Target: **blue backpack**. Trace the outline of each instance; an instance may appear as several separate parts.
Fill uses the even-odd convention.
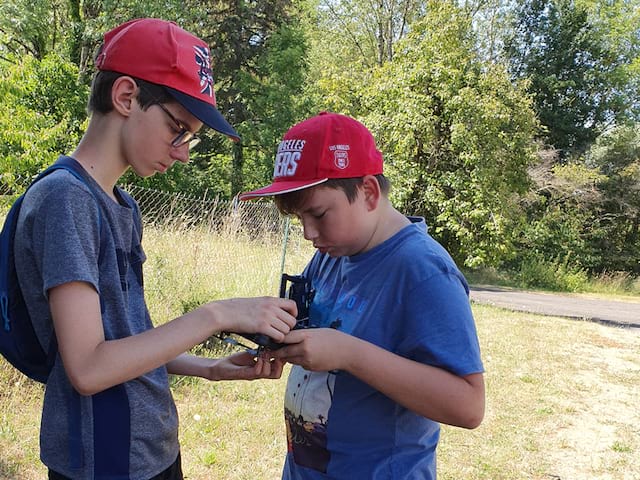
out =
[[[30,378],[42,383],[46,383],[57,354],[57,346],[55,334],[53,334],[51,342],[46,351],[41,345],[34,330],[17,278],[14,257],[14,239],[19,213],[26,191],[12,205],[6,217],[0,237],[0,353],[15,367]],[[86,174],[75,160],[69,157],[61,157],[58,161],[39,174],[27,189],[38,181],[54,171],[62,169],[67,171],[86,184],[97,199],[97,192],[84,176]],[[99,226],[102,237],[101,219],[99,215]]]

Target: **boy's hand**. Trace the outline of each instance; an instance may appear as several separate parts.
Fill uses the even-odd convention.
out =
[[[257,298],[239,298],[216,301],[208,304],[203,307],[213,309],[215,316],[218,320],[219,331],[241,333],[260,333],[268,336],[277,342],[281,342],[285,336],[296,323],[297,307],[293,300],[273,297],[259,297]]]
[[[257,357],[253,354],[249,352],[239,352],[217,360],[211,365],[209,375],[206,377],[211,380],[244,380],[267,379],[277,379],[281,377],[282,372],[285,362],[278,359],[274,359],[270,352],[263,352]]]
[[[284,341],[288,345],[270,354],[275,358],[283,360],[293,364],[299,365],[310,371],[322,371],[345,370],[350,352],[350,342],[354,339],[349,335],[331,328],[295,329],[286,335]]]

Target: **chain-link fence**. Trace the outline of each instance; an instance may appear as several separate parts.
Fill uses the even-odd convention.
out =
[[[214,231],[233,229],[254,236],[262,235],[266,233],[279,234],[284,231],[285,221],[271,202],[243,202],[222,200],[217,197],[209,197],[205,195],[201,197],[192,196],[181,193],[173,193],[132,185],[124,185],[122,188],[133,196],[140,206],[144,223],[159,226],[163,225],[181,228],[199,227]],[[0,181],[0,204],[7,209],[22,192]],[[17,179],[13,185],[20,185],[28,182]]]
[[[280,214],[272,202],[241,202],[166,192],[134,185],[122,185],[123,189],[129,193],[139,204],[145,229],[143,242],[147,259],[145,266],[145,288],[151,316],[158,325],[212,300],[242,296],[277,295],[282,273],[298,274],[312,255],[311,247],[303,238],[301,226],[292,224]],[[9,186],[0,180],[0,222],[12,204],[25,188]],[[215,337],[201,344],[207,350],[228,350],[229,346]]]
[[[279,233],[283,231],[284,225],[284,219],[272,203],[248,202],[243,202],[222,200],[217,197],[211,198],[206,196],[198,197],[177,193],[170,193],[132,185],[126,185],[122,187],[135,198],[141,209],[144,222],[148,224],[161,225],[175,225],[183,228],[196,227],[204,227],[214,231],[218,231],[231,228],[235,231],[240,231],[255,235],[267,233]]]

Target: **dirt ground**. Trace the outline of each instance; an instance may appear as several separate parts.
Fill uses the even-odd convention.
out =
[[[640,480],[640,469],[629,471],[617,464],[621,455],[637,455],[640,444],[640,389],[638,381],[640,377],[640,301],[615,301],[571,295],[524,292],[496,287],[473,287],[470,295],[473,302],[514,310],[594,322],[602,325],[593,329],[588,341],[567,341],[568,361],[574,363],[575,376],[567,380],[568,387],[577,390],[574,398],[563,396],[556,408],[569,414],[563,415],[549,441],[547,456],[550,464],[557,466],[544,477],[553,480]]]
[[[639,389],[637,382],[640,366],[637,361],[640,350],[640,329],[629,329],[626,338],[620,339],[620,329],[603,327],[598,335],[594,335],[590,345],[573,344],[572,349],[586,365],[570,380],[580,391],[587,391],[590,395],[578,395],[579,399],[565,399],[564,409],[572,414],[565,416],[566,423],[558,426],[553,443],[561,447],[552,449],[547,453],[557,468],[553,473],[557,480],[585,479],[594,480],[640,480],[640,471],[633,467],[633,471],[622,471],[617,462],[620,454],[632,454],[639,447],[640,429]]]

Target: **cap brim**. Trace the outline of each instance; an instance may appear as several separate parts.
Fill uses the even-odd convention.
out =
[[[241,201],[248,200],[259,197],[270,196],[289,193],[307,188],[318,185],[327,181],[328,177],[322,179],[299,181],[283,181],[275,182],[268,186],[252,191],[242,193],[238,196]]]
[[[230,137],[233,141],[239,141],[240,137],[233,127],[227,122],[219,111],[211,104],[204,102],[184,93],[170,87],[165,86],[166,90],[187,110],[206,125],[215,130]]]

